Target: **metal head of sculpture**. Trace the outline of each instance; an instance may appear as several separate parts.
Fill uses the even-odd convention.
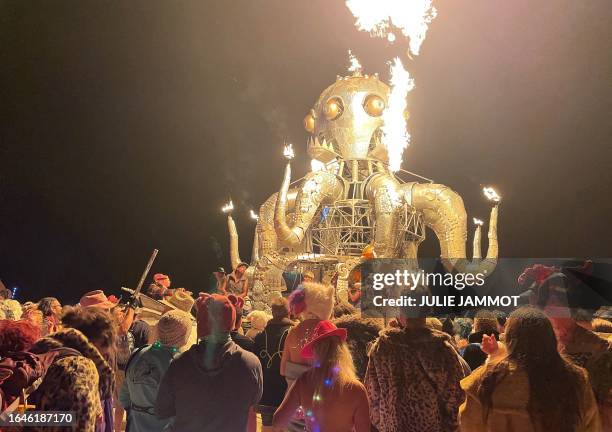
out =
[[[369,158],[387,162],[387,152],[381,140],[383,121],[382,115],[386,106],[389,90],[389,86],[378,79],[378,75],[364,75],[356,71],[353,75],[337,78],[336,82],[324,90],[304,120],[304,128],[313,135],[308,139],[308,153],[314,159],[326,163],[338,158],[345,159],[364,159]]]

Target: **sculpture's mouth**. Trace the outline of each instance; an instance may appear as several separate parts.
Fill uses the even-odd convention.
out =
[[[329,133],[319,132],[316,137],[316,139],[320,143],[325,147],[327,146],[331,148],[335,153],[340,154],[340,148],[337,141],[333,135]]]

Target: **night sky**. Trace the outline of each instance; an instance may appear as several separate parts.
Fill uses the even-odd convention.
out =
[[[368,73],[380,72],[381,78],[388,79],[386,61],[399,54],[405,60],[406,42],[392,46],[357,30],[343,1],[273,1],[269,0],[219,1],[38,1],[0,0],[0,277],[8,287],[19,286],[21,301],[53,294],[65,301],[76,301],[84,291],[101,288],[118,295],[120,285],[134,286],[154,246],[161,251],[152,271],[170,273],[175,284],[197,292],[217,265],[229,266],[226,222],[219,209],[230,194],[237,208],[235,216],[242,237],[241,256],[248,260],[254,225],[247,214],[280,187],[284,162],[281,155],[283,139],[293,142],[296,148],[295,175],[304,175],[309,165],[302,119],[323,89],[347,70],[347,49],[352,48]],[[486,219],[489,207],[481,195],[482,184],[495,184],[504,198],[499,217],[500,256],[510,257],[609,257],[612,241],[610,188],[612,184],[612,10],[609,0],[450,0],[434,2],[439,12],[415,61],[404,62],[416,81],[416,88],[409,96],[411,145],[404,155],[403,167],[450,186],[463,196],[469,216]],[[422,255],[438,254],[433,233],[429,233]]]

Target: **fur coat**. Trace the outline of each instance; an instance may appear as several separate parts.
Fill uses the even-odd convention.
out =
[[[425,327],[400,329],[390,328],[384,330],[371,348],[365,382],[370,402],[372,424],[381,432],[444,432],[457,430],[458,426],[457,414],[459,406],[463,403],[465,395],[459,383],[469,372],[451,343],[450,336],[440,331]]]
[[[74,429],[83,432],[94,432],[97,419],[102,417],[102,409],[101,400],[110,397],[113,391],[114,377],[112,369],[97,350],[80,331],[68,328],[43,338],[33,345],[30,351],[38,354],[61,348],[70,348],[77,351],[80,355],[68,356],[55,361],[49,368],[41,384],[31,397],[38,411],[75,411],[77,422]],[[55,428],[43,428],[43,432],[54,432]]]

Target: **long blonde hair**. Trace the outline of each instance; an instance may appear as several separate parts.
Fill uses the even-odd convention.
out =
[[[318,342],[313,346],[314,356],[314,367],[310,370],[311,377],[315,385],[315,392],[313,398],[313,402],[318,401],[317,396],[323,393],[326,388],[329,389],[338,385],[341,390],[349,385],[359,381],[358,380],[352,356],[346,344],[340,337],[334,336],[325,338]]]

